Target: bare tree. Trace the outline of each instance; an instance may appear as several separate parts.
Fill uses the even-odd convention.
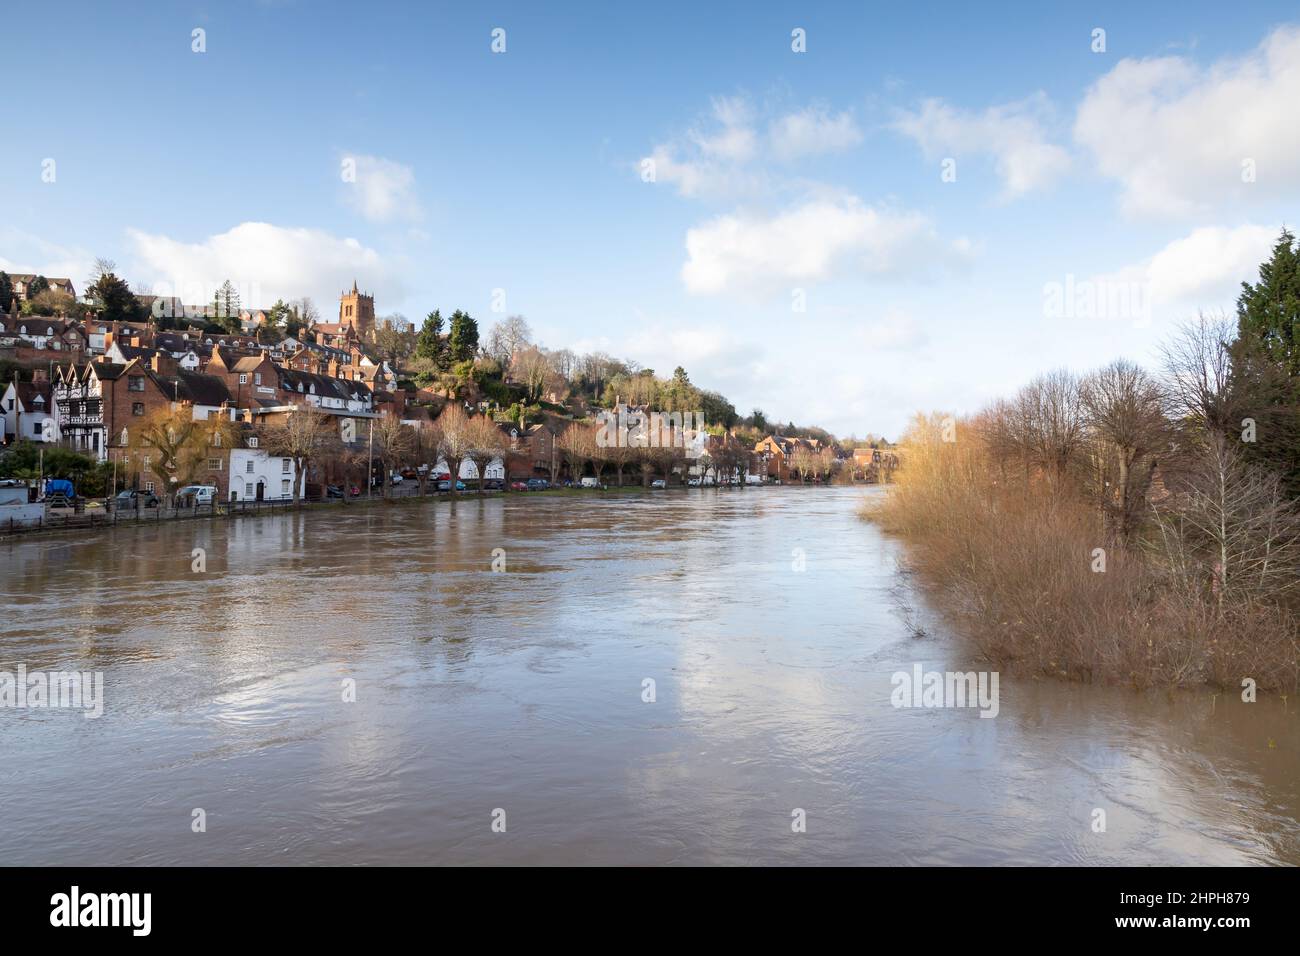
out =
[[[532,343],[532,331],[524,316],[514,315],[495,323],[488,336],[487,353],[504,367],[510,364],[516,353]]]
[[[509,450],[509,441],[489,415],[478,415],[471,419],[469,425],[470,438],[468,456],[475,464],[477,470],[479,495],[485,494],[486,469],[493,460],[504,457]]]
[[[383,478],[382,491],[384,499],[390,497],[392,472],[398,466],[408,461],[415,448],[415,438],[412,427],[403,424],[397,416],[385,413],[380,418],[371,421],[374,454],[380,459],[383,467]]]
[[[311,464],[319,459],[337,452],[340,448],[338,419],[307,404],[293,406],[277,420],[264,426],[261,433],[272,456],[291,458],[295,466],[295,478],[292,491],[293,505],[299,504],[299,487]]]
[[[625,443],[620,442],[613,445],[608,445],[599,449],[605,462],[614,468],[616,473],[617,487],[623,487],[624,471],[635,462],[636,454],[636,449],[628,447]]]
[[[525,401],[529,404],[536,404],[544,395],[548,387],[554,384],[558,377],[547,354],[535,346],[530,345],[515,352],[510,362],[511,377],[525,388]]]
[[[1244,412],[1237,407],[1233,376],[1231,345],[1237,334],[1236,322],[1223,316],[1208,318],[1202,313],[1196,320],[1183,323],[1161,347],[1167,386],[1166,394],[1170,415],[1194,428],[1223,433],[1238,427]]]
[[[561,434],[558,439],[559,446],[569,464],[570,476],[575,482],[580,479],[584,470],[583,466],[588,459],[595,444],[594,436],[586,426],[576,422],[569,425]]]
[[[809,475],[814,473],[815,467],[815,457],[812,451],[800,444],[789,456],[790,467],[798,474],[801,482],[806,482]]]
[[[1168,445],[1169,429],[1163,412],[1164,396],[1158,384],[1139,366],[1124,360],[1118,360],[1089,376],[1083,384],[1082,397],[1094,443],[1095,492],[1110,531],[1123,543],[1129,543],[1138,529],[1158,456]]]
[[[470,420],[458,402],[451,402],[446,407],[437,420],[439,439],[439,450],[448,465],[449,479],[449,493],[454,497],[462,463],[472,454],[474,443]]]
[[[1020,391],[1014,405],[1018,426],[1014,432],[1015,438],[1021,443],[1028,461],[1040,468],[1050,477],[1059,483],[1080,454],[1086,438],[1086,416],[1083,405],[1082,382],[1065,368],[1038,377]]]
[[[421,420],[412,430],[412,456],[416,464],[417,481],[419,496],[425,496],[429,480],[434,473],[439,454],[440,433],[433,421]]]
[[[1192,467],[1183,476],[1167,507],[1155,509],[1164,554],[1171,570],[1187,589],[1197,590],[1208,580],[1217,606],[1233,598],[1261,598],[1274,601],[1300,589],[1300,508],[1286,494],[1279,477],[1263,467],[1246,463],[1236,440],[1214,431],[1206,433]]]

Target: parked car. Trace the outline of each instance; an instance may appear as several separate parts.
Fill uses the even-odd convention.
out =
[[[533,491],[547,490],[550,486],[549,480],[542,478],[530,478],[527,482],[527,490]]]
[[[504,490],[504,480],[502,479],[489,478],[484,480],[484,488],[487,490]]]
[[[393,471],[390,476],[390,484],[394,485],[401,484],[404,480],[402,474],[396,471]]]
[[[400,471],[401,477],[408,480],[417,480],[419,477],[419,471],[408,467]]]
[[[606,487],[597,477],[590,476],[581,478],[581,488],[596,488],[603,489]]]
[[[159,498],[151,492],[131,490],[127,490],[119,493],[115,498],[116,507],[127,509],[159,507],[160,502]]]
[[[515,481],[510,484],[510,490],[519,492],[528,491],[529,489],[527,483],[523,481]]]
[[[450,491],[450,479],[444,480],[438,482],[437,489],[440,491]],[[456,491],[462,491],[466,490],[466,486],[464,482],[460,480],[456,480]]]
[[[178,490],[176,499],[179,507],[188,507],[202,505],[211,505],[217,496],[217,487],[213,485],[187,485]]]
[[[666,489],[667,483],[665,479],[656,479],[651,482],[651,488],[660,489]]]
[[[689,487],[700,487],[702,483],[702,479],[699,477],[690,477],[687,483]]]

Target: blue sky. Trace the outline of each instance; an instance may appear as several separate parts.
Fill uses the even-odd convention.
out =
[[[504,313],[525,315],[545,346],[607,351],[665,372],[681,363],[699,384],[783,420],[895,436],[914,409],[968,411],[1061,364],[1083,370],[1122,354],[1150,364],[1172,325],[1198,311],[1228,308],[1300,196],[1300,34],[1294,6],[1187,4],[1006,4],[996,13],[956,5],[778,4],[376,4],[234,1],[219,3],[13,3],[6,22],[23,24],[24,42],[6,45],[6,86],[17,124],[0,154],[0,268],[70,276],[81,286],[95,256],[110,257],[141,292],[193,288],[231,279],[262,302],[310,294],[328,317],[353,277],[376,294],[380,314],[467,308],[486,330],[494,320],[493,290],[504,290]],[[1052,290],[1112,302],[1106,309],[1060,305]],[[806,30],[806,53],[791,51],[792,29]],[[506,52],[491,52],[491,30],[505,29]],[[1105,52],[1093,52],[1093,29],[1105,29]],[[206,52],[193,52],[193,30],[205,30]],[[343,182],[345,161],[356,162],[356,182]]]

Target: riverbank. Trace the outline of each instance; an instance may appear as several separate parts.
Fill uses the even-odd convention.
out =
[[[1166,535],[1174,522],[1174,504],[1166,501],[1126,546],[1108,533],[1101,513],[1066,482],[1022,470],[994,467],[977,426],[964,427],[961,442],[927,441],[922,433],[889,493],[860,508],[860,516],[907,543],[906,563],[924,592],[984,660],[1001,669],[1074,681],[1153,686],[1209,686],[1240,694],[1244,687],[1290,694],[1300,691],[1300,619],[1292,605],[1257,594],[1239,594],[1215,587],[1212,560],[1202,568],[1186,554],[1171,551]]]
[[[168,523],[175,521],[215,520],[298,511],[334,510],[381,505],[409,505],[423,502],[483,500],[506,496],[514,498],[561,497],[593,498],[610,495],[650,495],[678,491],[707,491],[730,492],[754,490],[765,486],[712,487],[701,489],[680,484],[658,489],[639,484],[628,484],[621,487],[613,485],[604,488],[558,487],[529,492],[489,491],[481,495],[472,487],[454,494],[430,491],[421,496],[415,489],[396,488],[388,498],[379,495],[350,497],[346,499],[302,500],[295,505],[292,501],[245,501],[177,509],[159,508],[106,510],[102,506],[79,513],[65,512],[50,513],[36,526],[7,525],[0,521],[0,542],[41,536]]]

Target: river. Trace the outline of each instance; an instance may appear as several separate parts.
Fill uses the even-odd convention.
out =
[[[978,668],[897,570],[902,545],[855,517],[862,489],[755,488],[553,497],[544,495],[320,510],[226,521],[203,520],[0,542],[0,669],[102,671],[105,709],[97,720],[71,709],[0,709],[0,862],[7,864],[1189,864],[1300,863],[1300,702],[1197,691],[1166,693],[1001,677],[996,718],[970,707],[894,708],[893,673]]]

